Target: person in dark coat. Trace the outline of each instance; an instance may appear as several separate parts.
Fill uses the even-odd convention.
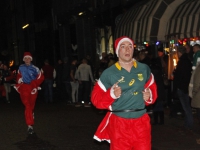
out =
[[[176,93],[179,99],[185,114],[185,123],[184,125],[186,129],[192,129],[193,125],[193,119],[192,110],[188,93],[188,88],[191,76],[192,66],[192,64],[186,52],[186,48],[182,46],[179,46],[177,49],[179,60],[177,64],[177,66],[174,72],[174,88],[173,86],[174,93]]]
[[[1,77],[2,81],[1,82],[3,85],[6,92],[6,96],[4,100],[5,102],[10,103],[9,94],[11,91],[11,83],[14,78],[14,75],[12,71],[8,68],[9,65],[8,64],[4,64],[3,67],[2,75]]]
[[[44,78],[44,88],[43,86],[44,90],[44,98],[46,103],[50,103],[48,102],[52,103],[53,101],[53,83],[56,76],[56,72],[54,67],[51,64],[50,66],[49,60],[46,59],[44,62],[44,64],[42,68],[41,69],[42,74],[43,72]]]
[[[56,77],[55,79],[56,83],[56,87],[57,91],[62,91],[62,84],[63,86],[62,81],[62,75],[63,67],[63,63],[61,59],[60,58],[57,62],[56,67],[55,65]]]
[[[67,103],[71,104],[72,103],[71,92],[70,76],[70,62],[67,57],[64,58],[63,69],[62,76],[62,80],[64,84],[65,90],[64,92],[66,93],[65,97],[65,101],[66,99]]]
[[[163,79],[162,74],[163,74],[162,69],[161,59],[158,56],[157,58],[153,58],[151,61],[151,63],[150,68],[152,73],[153,73],[155,81],[157,85],[157,90],[158,96],[156,101],[153,105],[153,118],[154,122],[153,124],[155,125],[160,124],[160,125],[164,124],[164,107],[165,95],[165,91]]]

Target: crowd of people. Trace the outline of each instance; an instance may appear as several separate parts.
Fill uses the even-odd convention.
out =
[[[41,71],[44,73],[45,82],[42,84],[42,88],[47,94],[49,90],[51,100],[45,100],[45,102],[50,103],[59,99],[65,101],[69,104],[73,105],[76,107],[80,107],[82,106],[87,107],[91,107],[90,97],[94,84],[104,70],[112,65],[116,62],[116,59],[114,58],[114,54],[109,53],[111,54],[102,53],[102,56],[100,60],[99,55],[98,56],[95,60],[97,62],[93,63],[91,61],[91,56],[87,55],[79,61],[76,57],[71,58],[65,57],[63,60],[61,59],[58,60],[56,65],[51,65],[48,63],[44,62],[44,67],[43,65],[42,70],[46,67],[46,71]],[[46,85],[46,79],[51,80],[49,86]],[[49,96],[45,94],[45,99],[47,99]],[[52,83],[54,82],[55,86],[54,88]],[[53,100],[53,97],[57,98]],[[51,88],[51,90],[47,89]]]
[[[176,50],[178,58],[178,62],[173,72],[174,77],[171,84],[166,80],[168,66],[168,56],[163,54],[163,49],[158,49],[157,57],[153,57],[149,50],[143,50],[133,55],[133,40],[127,37],[121,37],[115,40],[115,48],[118,60],[115,64],[102,71],[99,79],[92,92],[92,98],[91,98],[93,105],[99,109],[107,109],[108,111],[98,128],[94,136],[94,139],[101,141],[107,140],[110,144],[110,149],[130,149],[134,148],[141,149],[150,149],[150,139],[149,128],[145,125],[146,133],[142,133],[143,127],[141,124],[139,130],[134,124],[139,124],[137,121],[145,117],[146,113],[140,113],[144,110],[144,104],[147,112],[151,108],[153,111],[153,125],[164,125],[164,107],[170,107],[170,117],[174,112],[178,114],[178,110],[181,106],[181,112],[184,118],[183,130],[187,132],[193,132],[194,121],[193,114],[193,110],[196,110],[197,118],[200,124],[200,100],[199,102],[200,94],[199,88],[200,82],[199,78],[200,72],[200,45],[196,44],[193,46],[187,45],[181,46],[177,46]],[[148,68],[154,78],[154,80],[156,87],[156,93],[153,92],[154,88],[149,89],[151,94],[146,97],[145,96],[136,98],[139,92],[139,85],[137,85],[138,80],[141,81],[147,73]],[[177,108],[173,102],[174,97],[179,100],[179,108]],[[130,98],[129,96],[129,88],[135,89]],[[143,68],[140,64],[146,64],[147,68]],[[150,98],[152,103],[146,103]],[[144,91],[146,91],[146,86],[143,84]],[[138,73],[138,78],[133,76]],[[143,105],[137,105],[141,101]],[[145,141],[143,139],[143,135],[145,135]],[[144,80],[147,82],[149,78]],[[141,92],[139,96],[143,96]],[[134,78],[131,81],[130,77]],[[138,68],[134,66],[137,64]],[[138,130],[141,132],[138,134]],[[134,134],[134,137],[130,134]],[[129,128],[131,124],[131,129]]]
[[[10,99],[9,97],[11,90],[11,86],[14,82],[15,84],[15,73],[9,69],[9,64],[5,63],[2,63],[0,60],[0,96],[2,101],[6,103],[10,103]]]
[[[197,112],[197,116],[200,116],[199,109],[200,108],[198,100],[199,85],[198,72],[199,64],[200,60],[200,45],[196,44],[192,46],[188,44],[176,47],[178,62],[173,72],[173,78],[170,82],[166,77],[168,73],[168,55],[164,55],[163,49],[158,49],[157,57],[153,57],[151,52],[147,50],[143,50],[137,53],[133,57],[139,62],[147,64],[151,70],[152,74],[153,74],[158,88],[157,87],[158,98],[154,104],[147,107],[147,111],[151,110],[153,114],[153,120],[154,124],[164,124],[164,108],[166,107],[170,109],[170,117],[175,117],[179,114],[183,115],[185,119],[184,129],[192,131],[193,125],[193,115],[194,111]],[[200,122],[200,117],[198,117],[198,118]]]
[[[79,107],[83,105],[85,107],[89,107],[91,106],[90,101],[90,95],[92,87],[94,83],[94,78],[93,67],[90,63],[89,57],[85,57],[79,62],[77,58],[72,58],[70,61],[68,58],[64,58],[64,60],[62,64],[62,60],[59,60],[57,65],[55,66],[56,76],[54,82],[55,80],[56,86],[56,91],[55,93],[57,94],[58,98],[63,99],[69,104],[76,105],[74,106]]]
[[[133,59],[134,47],[134,41],[128,37],[123,36],[115,40],[115,52],[119,60],[113,65],[104,70],[101,75],[94,87],[92,94],[91,100],[94,106],[99,109],[107,109],[108,111],[106,115],[100,124],[94,136],[97,141],[109,141],[111,150],[132,149],[140,149],[151,150],[151,131],[150,118],[146,111],[145,106],[153,104],[156,100],[157,96],[157,89],[153,74],[148,66]]]
[[[194,121],[192,109],[196,110],[199,121],[200,123],[200,115],[199,88],[200,82],[199,78],[200,70],[200,44],[195,44],[194,46],[186,45],[177,47],[178,62],[173,74],[173,90],[169,98],[168,93],[172,91],[168,89],[170,85],[166,82],[166,78],[168,61],[167,55],[164,54],[162,49],[158,49],[157,57],[153,56],[150,50],[135,51],[133,46],[134,44],[133,40],[128,37],[122,37],[115,40],[115,51],[116,55],[111,54],[102,53],[101,59],[97,58],[95,63],[92,63],[89,54],[80,61],[75,57],[71,59],[65,57],[63,60],[59,59],[56,65],[52,65],[48,59],[44,59],[44,64],[40,69],[32,64],[33,57],[30,52],[25,52],[23,58],[24,64],[20,65],[17,74],[14,74],[9,68],[8,64],[0,62],[0,87],[1,97],[5,103],[10,103],[9,93],[11,92],[11,85],[14,84],[14,87],[20,95],[21,100],[25,107],[25,118],[29,134],[33,134],[34,116],[34,109],[39,89],[42,92],[44,103],[52,103],[60,99],[66,101],[67,103],[76,107],[90,107],[92,105],[99,109],[109,110],[95,134],[94,138],[99,141],[104,140],[111,141],[111,150],[117,147],[126,148],[123,142],[118,140],[115,134],[115,128],[111,129],[110,126],[119,126],[115,121],[124,122],[121,131],[124,128],[128,129],[128,125],[131,118],[134,127],[136,128],[130,132],[136,132],[137,127],[135,125],[138,120],[146,120],[144,130],[146,143],[141,142],[141,144],[133,145],[133,147],[142,146],[150,147],[150,132],[146,132],[146,127],[150,131],[147,111],[152,110],[153,122],[154,125],[164,125],[164,108],[169,107],[172,115],[174,107],[171,101],[171,97],[179,100],[185,120],[184,128],[192,131]],[[123,134],[118,136],[124,138],[128,138]],[[109,120],[111,125],[105,124]],[[143,138],[138,135],[138,139]]]
[[[114,56],[113,54],[105,55],[107,54],[102,54],[102,59],[95,59],[96,63],[92,63],[89,55],[87,55],[79,61],[76,57],[71,58],[65,57],[62,59],[58,59],[55,65],[50,59],[45,59],[42,66],[38,67],[44,76],[44,82],[41,83],[41,90],[39,93],[45,103],[52,103],[61,100],[65,101],[69,104],[72,104],[78,107],[82,106],[89,107],[91,106],[90,97],[91,91],[95,82],[95,79],[98,79],[101,73],[108,67],[115,63]],[[13,71],[8,64],[4,62],[4,63],[0,62],[0,90],[1,94],[0,95],[3,101],[10,104],[9,95],[11,91],[11,86],[16,83],[16,79],[18,72],[19,67]]]
[[[173,110],[178,110],[182,115],[184,118],[184,124],[183,126],[184,130],[191,132],[192,131],[194,126],[194,122],[193,113],[196,112],[198,120],[200,124],[200,114],[199,110],[200,106],[199,99],[199,73],[200,51],[200,44],[196,44],[192,46],[188,45],[180,46],[177,47],[178,62],[176,67],[173,72],[173,77],[174,75],[173,82],[172,97],[173,99],[177,99],[179,103],[179,107],[174,107],[176,108],[171,109],[171,112],[178,112]],[[173,116],[177,114],[172,113],[172,117]]]

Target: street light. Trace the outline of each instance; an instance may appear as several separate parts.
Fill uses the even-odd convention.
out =
[[[23,26],[22,25],[22,29],[24,29],[28,27],[30,25],[28,24],[27,24]]]

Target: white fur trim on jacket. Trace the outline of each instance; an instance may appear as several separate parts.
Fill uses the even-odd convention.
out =
[[[149,88],[150,94],[150,99],[147,101],[144,102],[151,104],[153,102],[152,93],[151,89],[149,87],[155,82],[153,74],[151,72],[152,79],[151,77],[151,81],[147,88],[143,90],[146,91],[147,89],[148,88]]]

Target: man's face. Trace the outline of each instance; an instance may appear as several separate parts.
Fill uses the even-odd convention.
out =
[[[186,53],[189,53],[190,51],[190,47],[187,45],[185,45],[186,51]]]
[[[3,65],[3,69],[6,70],[9,68],[5,65]]]
[[[62,64],[62,61],[60,60],[58,60],[58,64]]]
[[[179,51],[177,53],[179,59],[182,55],[182,52],[181,54]]]
[[[128,42],[129,41],[125,41],[121,43],[119,49],[118,54],[119,60],[121,60],[125,62],[130,62],[128,61],[132,60],[133,53],[134,49],[132,43]]]
[[[25,56],[24,61],[26,65],[30,65],[31,61],[31,58],[30,57],[26,57]]]
[[[193,52],[196,53],[199,49],[197,46],[193,46]]]

